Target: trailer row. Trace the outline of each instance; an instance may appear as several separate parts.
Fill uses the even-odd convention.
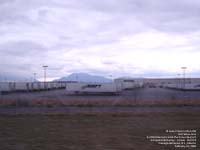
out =
[[[134,90],[134,89],[143,87],[144,84],[142,80],[140,79],[125,78],[117,78],[119,79],[115,79],[114,82],[121,85],[122,90]]]
[[[71,83],[67,83],[66,87],[66,91],[76,94],[100,94],[105,95],[109,94],[116,95],[120,94],[123,90],[134,90],[134,89],[143,87],[143,83],[132,79],[117,79],[113,81],[115,82],[109,83],[90,83],[85,82]]]
[[[99,94],[106,95],[117,95],[121,93],[122,91],[121,85],[116,83],[89,83],[84,82],[80,83],[68,83],[66,87],[66,91],[70,93],[78,95],[79,94],[89,95],[90,93],[90,95],[94,94],[101,95]]]
[[[184,84],[186,85],[182,84],[177,84],[169,83],[171,84],[166,84],[162,86],[165,88],[177,90],[181,90],[192,91],[200,91],[200,84],[191,84],[193,83],[189,84]]]
[[[110,83],[106,83],[78,82],[67,81],[51,82],[0,82],[0,93],[4,93],[21,92],[28,92],[41,91],[57,89],[66,89],[67,92],[71,92],[77,94],[104,94],[102,95],[109,94],[118,94],[122,92],[124,90],[131,90],[137,88],[142,87],[143,83],[132,79],[122,79],[118,80],[113,81],[115,82]]]
[[[66,87],[66,83],[64,82],[0,82],[0,92],[3,93],[20,92],[27,92],[42,91],[47,90],[60,89],[64,89]]]

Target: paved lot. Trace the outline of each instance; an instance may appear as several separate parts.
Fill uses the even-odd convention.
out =
[[[119,95],[92,95],[77,95],[71,94],[66,92],[66,90],[59,90],[42,92],[26,93],[13,93],[5,95],[1,95],[0,98],[5,100],[7,99],[11,100],[12,99],[27,99],[25,100],[44,99],[63,100],[77,100],[75,99],[83,100],[87,99],[88,100],[96,99],[101,100],[108,100],[106,99],[113,100],[196,100],[200,100],[200,91],[181,91],[168,89],[160,88],[142,88],[140,89],[136,89],[128,91],[124,91]]]

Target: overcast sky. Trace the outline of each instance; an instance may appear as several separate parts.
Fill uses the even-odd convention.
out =
[[[43,74],[43,65],[48,65],[48,77],[53,78],[67,75],[73,72],[83,72],[100,75],[107,77],[111,75],[114,77],[124,76],[145,77],[166,77],[175,76],[182,71],[181,66],[187,66],[187,75],[191,77],[200,77],[200,0],[99,0],[0,0],[0,74],[1,78],[12,76],[24,76],[27,78],[32,78],[35,71],[38,78],[42,78]]]

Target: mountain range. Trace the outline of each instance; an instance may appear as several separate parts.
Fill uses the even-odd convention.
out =
[[[71,81],[86,82],[102,82],[106,83],[111,82],[113,81],[111,79],[100,76],[87,74],[88,73],[73,73],[69,75],[70,76],[63,77],[59,79],[55,80],[58,81]]]

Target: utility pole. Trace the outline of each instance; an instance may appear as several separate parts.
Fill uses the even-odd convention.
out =
[[[43,66],[44,70],[44,84],[45,90],[47,88],[46,85],[46,70],[48,66],[46,65]]]
[[[48,66],[45,65],[43,66],[44,70],[44,82],[46,82],[46,70]]]
[[[185,89],[185,76],[186,72],[185,74],[187,67],[181,67],[181,68],[183,71],[183,89]]]
[[[32,82],[36,82],[36,73],[33,73],[34,77],[34,81]]]
[[[180,79],[181,74],[179,74],[181,73],[177,74],[177,88],[180,89],[181,88],[181,84]]]
[[[111,82],[113,82],[113,78],[112,74],[108,76],[111,78]]]
[[[76,82],[78,82],[78,75],[76,75]]]

